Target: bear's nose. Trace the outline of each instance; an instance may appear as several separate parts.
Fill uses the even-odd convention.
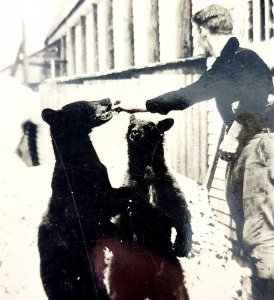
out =
[[[136,130],[132,130],[131,133],[132,136],[135,137],[140,135],[142,133],[140,131]]]
[[[130,134],[130,138],[132,141],[138,139],[142,138],[142,132],[139,130],[137,130],[133,129]]]

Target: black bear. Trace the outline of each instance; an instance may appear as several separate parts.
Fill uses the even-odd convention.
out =
[[[106,168],[100,161],[90,140],[89,135],[93,128],[108,122],[112,118],[111,103],[109,98],[97,101],[79,101],[66,105],[60,110],[44,109],[42,113],[43,120],[49,124],[56,161],[52,181],[52,195],[48,209],[39,227],[38,244],[41,261],[41,276],[46,294],[50,300],[61,300],[108,299],[104,290],[99,287],[95,273],[92,250],[96,242],[101,239],[116,235],[114,225],[110,222],[110,218],[117,213],[111,197],[115,194],[111,186]]]
[[[164,132],[170,129],[174,123],[173,119],[169,118],[163,120],[156,123],[149,121],[136,119],[133,114],[130,119],[130,124],[128,128],[127,134],[129,165],[125,185],[135,191],[135,196],[127,205],[127,213],[121,214],[119,221],[121,228],[128,228],[121,231],[127,235],[125,238],[134,241],[138,244],[142,244],[159,252],[164,256],[168,256],[168,251],[174,250],[175,256],[187,256],[191,248],[192,234],[190,216],[184,196],[181,190],[177,187],[176,182],[170,173],[166,165],[164,155]],[[176,231],[176,238],[173,246],[171,243],[171,232],[173,227]],[[150,215],[153,220],[148,220]],[[158,224],[154,227],[152,224]]]
[[[116,224],[120,228],[121,240],[109,240],[97,242],[96,251],[96,257],[97,269],[102,269],[103,279],[108,281],[108,292],[111,299],[165,299],[187,300],[188,296],[184,283],[184,276],[177,256],[186,256],[190,250],[191,246],[192,234],[190,222],[190,215],[183,194],[176,186],[175,181],[169,172],[164,160],[164,132],[170,129],[173,125],[173,119],[166,119],[157,123],[136,119],[132,114],[126,137],[128,144],[129,165],[125,185],[130,191],[129,199],[125,204],[119,215],[115,219]],[[172,227],[176,229],[177,234],[174,245],[171,240]],[[104,263],[103,250],[105,253],[105,266]]]

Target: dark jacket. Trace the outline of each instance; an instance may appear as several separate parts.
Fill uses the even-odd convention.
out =
[[[240,118],[243,113],[254,115],[262,114],[266,109],[268,95],[272,92],[273,88],[271,73],[269,69],[260,57],[253,51],[239,47],[239,43],[236,37],[231,37],[223,49],[220,56],[216,60],[210,69],[203,74],[198,81],[178,90],[164,94],[146,102],[146,107],[149,112],[157,112],[162,114],[166,114],[172,110],[182,110],[196,103],[210,99],[215,97],[217,106],[225,124],[230,126],[236,118]],[[237,110],[233,112],[231,104],[236,101],[240,101]]]

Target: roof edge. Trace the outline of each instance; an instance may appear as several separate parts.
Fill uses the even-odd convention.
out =
[[[70,17],[86,0],[79,0],[76,4],[70,11],[67,15],[57,26],[47,37],[45,40],[45,45],[47,45],[49,40],[60,28]]]

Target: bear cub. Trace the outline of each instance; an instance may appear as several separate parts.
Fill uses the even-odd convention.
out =
[[[184,196],[177,186],[166,165],[164,157],[164,133],[173,126],[173,119],[166,119],[157,123],[136,119],[132,114],[126,136],[128,145],[128,168],[123,190],[127,195],[128,200],[121,206],[121,212],[112,220],[119,228],[120,239],[103,240],[96,245],[95,256],[96,268],[100,273],[99,277],[102,283],[107,284],[107,288],[110,299],[115,300],[140,299],[168,299],[185,300],[189,299],[182,268],[177,256],[186,256],[190,250],[192,235],[190,221],[190,216]],[[176,229],[177,234],[174,244],[171,240],[172,227]]]
[[[123,213],[121,213],[118,219],[118,224],[125,240],[131,241],[154,251],[167,259],[176,256],[187,256],[191,248],[192,234],[190,219],[190,214],[183,193],[178,187],[175,180],[170,173],[166,165],[164,155],[164,133],[173,126],[174,120],[170,118],[165,119],[157,123],[150,121],[136,119],[135,115],[131,115],[130,122],[126,136],[128,147],[128,155],[129,159],[128,168],[125,185],[131,189],[133,197],[127,203]],[[172,244],[171,239],[172,227],[176,230],[177,235],[174,243]]]

